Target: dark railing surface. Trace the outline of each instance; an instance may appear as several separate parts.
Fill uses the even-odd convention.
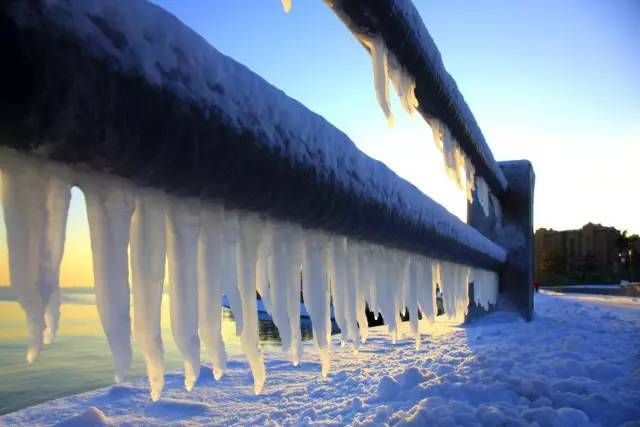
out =
[[[345,134],[238,63],[221,54],[174,17],[148,2],[109,1],[109,14],[94,8],[107,7],[99,3],[29,1],[11,0],[0,4],[0,34],[7,77],[0,82],[0,145],[86,169],[125,177],[138,185],[159,188],[176,195],[224,201],[227,206],[261,212],[280,219],[442,259],[496,271],[501,269],[506,258],[505,250],[453,215],[381,163],[361,153]]]

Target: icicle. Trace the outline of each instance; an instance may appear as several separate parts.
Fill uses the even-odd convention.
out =
[[[394,118],[391,109],[389,98],[389,80],[388,73],[387,50],[383,40],[380,36],[370,37],[366,35],[353,33],[363,45],[364,44],[369,51],[371,56],[373,69],[374,85],[377,100],[387,119],[389,126],[393,126]]]
[[[235,268],[235,265],[224,265],[225,238],[224,233],[224,211],[221,205],[206,204],[202,206],[200,235],[198,242],[198,305],[200,337],[204,343],[212,365],[214,378],[218,380],[222,377],[226,368],[227,357],[222,336],[222,301],[224,270],[228,268]]]
[[[344,329],[340,326],[343,333],[352,344],[355,350],[359,349],[360,337],[358,329],[358,319],[360,308],[364,311],[364,306],[359,308],[357,300],[358,288],[358,257],[354,242],[350,241],[345,237],[340,237],[334,239],[334,252],[337,275],[337,286],[342,286],[343,288],[341,292],[344,299],[343,305],[344,321],[345,322]]]
[[[289,13],[291,9],[292,5],[292,0],[281,0],[282,5],[285,12],[285,13]]]
[[[441,287],[443,295],[443,301],[445,314],[450,320],[463,321],[466,316],[469,302],[468,293],[468,288],[470,272],[469,267],[449,262],[440,262],[441,282]]]
[[[135,203],[135,209],[131,222],[130,256],[133,302],[133,323],[134,337],[144,358],[153,401],[157,401],[160,397],[164,384],[163,344],[161,334],[161,310],[166,254],[165,213],[165,198],[162,193],[149,190],[140,190],[136,196]]]
[[[472,196],[470,193],[474,186],[473,177],[475,170],[473,166],[460,147],[458,143],[451,133],[448,127],[438,119],[432,117],[426,119],[432,130],[434,142],[436,146],[443,154],[446,172],[449,178],[454,181],[459,188],[466,191],[468,200],[471,201]]]
[[[469,158],[465,156],[464,159],[464,165],[466,181],[466,185],[465,186],[466,190],[466,194],[468,203],[471,203],[473,200],[473,191],[475,188],[475,169],[472,163]]]
[[[47,212],[46,201],[46,185],[43,180],[39,163],[24,161],[17,164],[3,165],[2,186],[4,216],[6,226],[10,276],[11,286],[26,315],[29,335],[29,344],[26,357],[28,363],[32,363],[37,358],[43,343],[45,299],[39,284],[40,267],[45,263],[45,252]]]
[[[281,223],[274,223],[271,227],[271,255],[268,260],[268,276],[272,315],[272,319],[279,332],[283,351],[291,351],[292,328],[289,318],[289,299],[292,298],[291,291],[296,289],[290,284],[290,278],[287,273],[287,246],[286,225]],[[295,307],[299,312],[299,304]],[[293,314],[299,316],[299,314],[295,313]]]
[[[326,237],[318,232],[306,229],[304,233],[305,247],[305,254],[303,264],[303,288],[304,302],[311,319],[315,342],[319,350],[322,367],[322,376],[326,378],[330,365],[329,351],[331,327],[328,281],[325,272],[324,248],[326,244]]]
[[[331,281],[331,292],[334,309],[334,317],[341,331],[342,342],[356,342],[360,339],[357,335],[357,325],[353,316],[355,309],[355,284],[349,289],[348,277],[347,242],[345,237],[341,236],[336,236],[331,239],[332,246],[331,257],[332,272]]]
[[[243,327],[242,301],[237,284],[237,256],[239,233],[238,215],[236,211],[232,210],[226,210],[224,217],[224,237],[225,241],[224,254],[224,265],[227,266],[224,271],[223,291],[229,302],[231,310],[233,314],[236,326],[236,336],[241,336]]]
[[[302,230],[298,225],[286,224],[282,231],[281,238],[284,242],[284,251],[286,291],[287,295],[287,311],[290,324],[290,334],[291,338],[290,349],[291,359],[294,366],[298,365],[302,355],[301,333],[300,326],[301,301],[300,297],[301,293],[301,274],[302,264],[304,257],[304,243],[302,237]]]
[[[488,216],[490,212],[489,209],[489,190],[487,185],[484,179],[480,176],[476,176],[475,183],[477,199],[481,206],[483,210],[485,216]]]
[[[440,284],[440,288],[442,288],[441,281],[439,275],[439,264],[435,263],[430,259],[422,256],[417,256],[416,261],[416,277],[418,302],[424,323],[433,323],[437,314],[436,293],[436,283]]]
[[[489,191],[489,195],[494,209],[494,213],[495,219],[496,224],[501,224],[502,222],[502,212],[501,208],[500,203],[497,197],[490,192]]]
[[[45,167],[48,176],[47,189],[47,245],[45,250],[48,255],[46,266],[41,272],[41,281],[44,288],[48,289],[49,297],[45,310],[45,329],[43,335],[43,343],[48,344],[52,343],[57,333],[59,323],[61,298],[59,280],[60,265],[63,255],[66,236],[66,226],[71,194],[71,179],[69,170],[60,166],[50,164]]]
[[[387,249],[382,246],[378,246],[379,259],[378,265],[379,269],[376,278],[376,296],[379,307],[393,343],[397,342],[398,335],[399,313],[400,309],[397,302],[397,290],[402,286],[396,274],[396,266],[394,258],[393,250]]]
[[[199,202],[193,200],[177,199],[169,198],[167,205],[167,255],[169,270],[169,290],[171,327],[174,340],[183,358],[185,375],[184,384],[188,391],[192,390],[199,375],[200,367],[200,341],[198,335],[198,292],[197,269],[197,250],[201,219]]]
[[[350,286],[355,286],[356,290],[356,319],[358,323],[359,331],[360,343],[364,344],[368,337],[368,321],[366,315],[366,309],[371,280],[371,272],[369,268],[369,264],[372,260],[369,252],[363,245],[353,241],[349,241],[348,248],[349,266],[349,280]]]
[[[272,227],[270,222],[256,216],[256,220],[260,222],[259,227],[261,229],[258,246],[256,272],[256,288],[258,293],[260,294],[262,303],[266,311],[272,315],[271,301],[269,285],[268,268],[272,250]]]
[[[485,310],[489,310],[490,306],[496,304],[498,291],[498,274],[494,272],[480,269],[474,269],[473,272],[474,296],[474,301],[477,305],[482,306]]]
[[[247,213],[240,213],[238,217],[239,221],[239,238],[237,262],[238,278],[238,287],[242,302],[242,309],[243,325],[241,337],[242,346],[252,371],[254,380],[254,393],[259,394],[263,387],[265,380],[265,371],[263,359],[258,343],[258,322],[256,306],[256,276],[257,248],[260,240],[261,228],[261,223],[255,214]]]
[[[421,344],[421,338],[419,326],[418,309],[419,304],[418,295],[417,270],[417,265],[418,259],[417,255],[410,255],[408,261],[405,272],[406,294],[407,306],[409,314],[410,328],[411,332],[414,336],[416,349],[419,349]]]
[[[405,111],[410,115],[415,111],[419,104],[415,94],[415,82],[411,75],[403,69],[393,54],[388,53],[387,58],[389,77],[393,84],[396,92]]]
[[[85,176],[82,187],[85,194],[92,249],[96,302],[99,315],[112,352],[115,370],[115,382],[121,382],[125,378],[131,363],[131,352],[130,297],[127,247],[129,242],[130,222],[134,207],[134,198],[126,183],[96,176]]]

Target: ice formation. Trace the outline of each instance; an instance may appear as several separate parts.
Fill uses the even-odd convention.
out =
[[[33,362],[37,357],[43,344],[52,342],[58,326],[60,300],[59,289],[59,269],[64,246],[67,213],[70,197],[70,184],[63,170],[36,160],[25,160],[7,155],[2,163],[3,206],[7,237],[11,286],[26,314],[29,332],[29,345],[26,357],[29,363]]]
[[[446,316],[461,320],[467,312],[469,282],[474,280],[474,302],[487,309],[496,303],[498,277],[495,273],[347,237],[276,220],[248,212],[229,209],[218,203],[176,197],[146,188],[135,189],[126,181],[97,174],[74,173],[37,161],[3,162],[3,204],[7,224],[12,284],[27,315],[30,333],[29,361],[34,359],[46,338],[55,332],[59,302],[57,274],[62,253],[71,182],[78,182],[85,193],[91,239],[97,308],[113,356],[116,382],[124,378],[131,362],[129,265],[133,300],[133,335],[145,361],[153,401],[160,398],[164,381],[163,345],[161,337],[160,319],[166,260],[168,267],[168,286],[172,334],[184,361],[186,390],[192,389],[200,371],[200,339],[204,344],[216,380],[222,376],[226,367],[226,354],[221,332],[221,310],[223,293],[228,298],[236,323],[236,329],[253,374],[255,393],[262,391],[266,373],[258,338],[257,292],[279,331],[284,349],[295,366],[301,361],[300,300],[301,292],[312,323],[314,340],[320,354],[322,375],[326,377],[330,368],[332,317],[341,331],[341,342],[358,350],[368,337],[366,309],[384,317],[392,341],[400,339],[400,314],[409,312],[411,333],[419,349],[421,329],[436,319],[436,287],[442,292]]]
[[[135,341],[139,347],[144,358],[151,390],[152,401],[158,400],[164,385],[164,375],[163,346],[161,334],[161,308],[165,271],[166,249],[165,218],[165,197],[162,193],[144,189],[137,192],[135,203],[135,210],[131,220],[130,253],[133,305],[133,328]]]
[[[262,353],[258,344],[258,321],[256,305],[256,266],[261,233],[261,222],[257,215],[249,213],[239,213],[238,218],[237,273],[237,284],[240,295],[242,308],[242,319],[241,343],[252,372],[254,381],[254,393],[259,394],[263,387],[266,375]]]
[[[442,294],[444,310],[445,315],[450,319],[458,321],[463,321],[467,313],[469,302],[469,290],[468,285],[470,281],[470,268],[466,266],[445,261],[439,262],[439,283]]]
[[[497,199],[491,193],[485,180],[480,176],[476,175],[475,169],[470,159],[466,156],[446,125],[436,118],[431,118],[427,120],[432,129],[434,142],[443,155],[447,175],[458,185],[458,187],[466,192],[466,196],[469,203],[473,202],[473,192],[476,191],[477,198],[483,210],[485,216],[489,216],[490,210],[489,198],[493,198],[495,209],[500,209]],[[498,210],[495,215],[499,215]]]
[[[490,194],[489,189],[485,181],[482,177],[476,177],[476,193],[478,201],[482,208],[485,216],[488,216],[490,212],[490,208],[489,204]]]
[[[389,81],[391,81],[403,107],[408,114],[412,114],[418,106],[418,101],[415,95],[415,82],[412,76],[404,69],[393,55],[388,50],[382,37],[378,36],[370,36],[362,33],[354,32],[355,37],[367,48],[371,56],[375,91],[377,100],[390,126],[394,124],[394,119],[390,104],[389,93]]]
[[[499,281],[499,277],[496,272],[480,269],[473,269],[473,279],[474,299],[474,303],[482,307],[486,310],[488,310],[497,303]]]
[[[197,252],[201,219],[199,202],[192,200],[188,200],[169,198],[167,205],[167,256],[169,271],[169,291],[171,330],[176,344],[183,358],[185,374],[184,384],[187,391],[192,389],[198,377],[200,369],[200,342],[198,334],[198,307]]]
[[[93,260],[94,287],[98,312],[113,356],[116,383],[123,381],[130,367],[132,354],[130,339],[131,332],[130,317],[130,300],[128,255],[127,251],[129,243],[131,217],[134,209],[134,197],[131,189],[126,183],[112,178],[94,175],[81,177],[80,185],[85,194]]]
[[[326,247],[330,242],[327,236],[320,232],[307,230],[304,234],[304,255],[302,267],[302,286],[304,302],[312,322],[314,339],[320,354],[323,377],[328,374],[330,363],[329,353],[331,329],[330,307],[329,303],[330,293],[326,267]]]
[[[224,263],[224,248],[225,244],[224,227],[224,211],[221,205],[203,205],[201,216],[201,227],[198,245],[198,318],[200,336],[205,345],[206,350],[212,365],[213,374],[215,379],[220,379],[225,372],[227,357],[221,332],[222,312],[222,302],[224,270],[235,266],[230,267]]]

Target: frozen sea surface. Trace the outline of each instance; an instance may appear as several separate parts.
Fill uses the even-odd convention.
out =
[[[511,313],[497,312],[464,327],[440,321],[423,338],[422,348],[418,351],[408,333],[408,324],[404,323],[405,338],[393,346],[383,327],[372,328],[367,342],[356,355],[348,348],[339,348],[334,337],[334,363],[327,379],[321,378],[319,358],[310,345],[305,346],[304,362],[297,368],[292,368],[285,355],[274,351],[266,351],[267,381],[262,395],[252,394],[252,380],[246,361],[239,357],[231,358],[228,373],[218,382],[214,381],[209,367],[205,367],[193,392],[184,391],[182,374],[177,371],[166,376],[167,384],[162,399],[154,403],[149,400],[146,379],[139,380],[45,403],[1,417],[0,425],[49,425],[65,420],[70,425],[144,424],[163,425],[205,424],[210,425],[453,425],[528,425],[557,426],[619,425],[640,419],[640,300],[621,297],[602,297],[541,293],[536,296],[536,319],[528,324]]]

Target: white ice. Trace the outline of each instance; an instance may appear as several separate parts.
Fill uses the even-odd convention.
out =
[[[161,308],[165,271],[166,252],[165,197],[163,193],[145,189],[137,190],[135,201],[135,209],[131,221],[130,250],[131,278],[133,302],[133,330],[135,340],[144,358],[151,391],[151,398],[155,401],[159,399],[164,385],[163,343],[161,335]]]
[[[4,157],[2,167],[3,205],[7,236],[10,277],[11,284],[26,315],[29,333],[29,344],[26,357],[29,364],[37,358],[43,343],[50,343],[54,337],[58,326],[60,297],[59,290],[59,268],[63,253],[67,215],[70,197],[70,183],[64,169],[38,161],[3,153]]]
[[[311,319],[314,337],[320,356],[322,367],[322,375],[326,377],[330,367],[329,347],[331,332],[330,303],[330,293],[328,279],[326,272],[326,259],[325,248],[330,242],[324,233],[312,230],[304,230],[304,250],[302,288],[305,306]]]
[[[223,274],[223,291],[228,300],[235,320],[236,330],[236,335],[241,336],[243,328],[242,301],[237,284],[238,276],[237,259],[239,232],[238,216],[236,211],[232,210],[225,210],[224,219],[224,252],[223,256],[225,268]]]
[[[237,269],[237,284],[242,304],[242,331],[240,336],[243,349],[249,363],[253,376],[255,394],[260,394],[264,385],[266,375],[262,353],[258,344],[258,321],[256,307],[256,270],[258,246],[260,242],[262,221],[253,213],[238,213],[238,224]]]
[[[204,343],[207,353],[212,364],[214,378],[218,380],[222,377],[226,368],[227,357],[222,336],[222,301],[224,274],[224,270],[230,268],[235,270],[235,265],[225,265],[225,242],[224,211],[221,205],[203,204],[201,216],[201,227],[198,245],[198,305],[200,337]]]
[[[169,286],[171,327],[174,340],[183,358],[185,374],[184,383],[186,389],[191,391],[197,379],[200,369],[200,342],[198,334],[198,288],[197,259],[198,241],[201,222],[200,211],[200,203],[194,200],[169,198],[167,205],[167,255],[169,274]]]
[[[447,261],[441,261],[439,264],[439,283],[442,294],[445,316],[450,319],[460,322],[464,321],[468,309],[469,301],[469,296],[470,268],[466,266]]]
[[[477,198],[482,208],[484,215],[488,216],[490,212],[490,207],[489,202],[490,194],[488,186],[485,181],[482,177],[478,176],[475,181]]]
[[[259,394],[265,382],[265,369],[258,335],[257,290],[279,331],[283,348],[295,366],[301,361],[300,288],[313,326],[314,340],[320,356],[323,377],[329,373],[331,333],[331,301],[343,344],[350,343],[356,351],[369,337],[365,307],[384,318],[393,343],[402,339],[400,315],[408,309],[411,332],[419,348],[421,327],[433,323],[436,315],[435,285],[440,285],[448,318],[464,319],[468,304],[468,283],[474,280],[475,302],[486,308],[497,301],[497,273],[483,271],[452,263],[432,260],[421,255],[282,222],[251,213],[225,209],[223,205],[175,197],[150,189],[133,189],[129,183],[114,178],[84,174],[66,175],[60,171],[47,175],[51,169],[26,163],[18,169],[4,168],[4,206],[8,223],[13,283],[22,283],[18,293],[27,311],[32,332],[30,361],[42,345],[45,323],[46,303],[55,308],[59,302],[57,277],[64,239],[64,230],[70,182],[78,178],[86,196],[93,255],[96,298],[100,318],[112,351],[117,381],[124,379],[131,361],[127,246],[130,240],[130,260],[134,310],[134,334],[146,364],[152,399],[157,401],[163,389],[163,345],[160,332],[160,322],[165,260],[168,264],[171,325],[173,337],[185,363],[184,387],[192,389],[200,371],[200,338],[204,343],[217,380],[225,373],[227,358],[221,331],[222,294],[228,296],[239,336],[254,377],[254,391]],[[15,274],[24,276],[25,280],[17,280]],[[26,267],[40,264],[39,270]],[[417,322],[419,311],[424,321]]]
[[[495,305],[497,301],[499,281],[499,277],[496,272],[475,268],[472,272],[474,295],[474,303],[482,307],[486,310]]]
[[[115,371],[115,381],[120,382],[125,378],[131,363],[132,353],[130,339],[131,332],[130,315],[130,299],[128,257],[127,251],[129,243],[130,222],[134,207],[134,196],[129,186],[124,182],[113,178],[96,175],[86,175],[81,178],[81,187],[85,195],[93,261],[94,287],[98,312],[111,349]]]

